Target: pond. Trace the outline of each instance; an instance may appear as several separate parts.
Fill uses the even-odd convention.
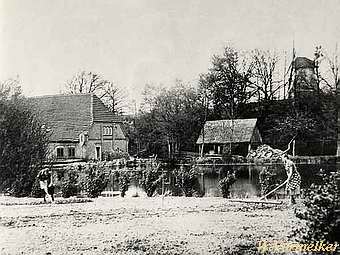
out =
[[[229,165],[223,166],[197,166],[198,173],[197,178],[200,189],[206,197],[221,196],[219,188],[219,180],[224,177],[225,173],[230,170],[235,171],[237,179],[231,188],[231,197],[236,198],[242,198],[259,196],[260,194],[259,174],[263,168],[268,168],[275,173],[275,177],[278,183],[282,183],[287,177],[283,165],[253,165],[233,166]],[[302,181],[301,186],[302,190],[307,189],[314,182],[319,182],[321,178],[317,175],[321,168],[327,172],[338,170],[340,170],[340,163],[336,164],[297,164],[297,168],[301,176]],[[172,171],[181,166],[177,166],[175,167],[167,167],[162,170],[167,173],[167,176],[162,183],[163,188],[158,189],[159,195],[163,192],[170,195],[174,188],[174,178]],[[143,190],[140,186],[138,177],[135,175],[132,179],[126,196],[146,196]],[[119,190],[118,183],[114,181],[114,178],[110,178],[110,182],[106,190],[114,192]],[[124,167],[119,170],[133,171],[136,172],[141,171],[141,168]],[[275,193],[279,197],[285,195],[284,188]]]

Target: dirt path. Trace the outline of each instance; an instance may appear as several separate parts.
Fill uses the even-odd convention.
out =
[[[292,211],[282,206],[272,207],[248,205],[227,202],[221,198],[185,198],[181,197],[129,198],[99,198],[90,203],[74,204],[22,205],[0,206],[0,254],[7,254],[227,254],[233,251],[243,251],[247,254],[256,254],[256,242],[263,239],[278,240],[285,240],[289,230],[290,222],[294,219]]]

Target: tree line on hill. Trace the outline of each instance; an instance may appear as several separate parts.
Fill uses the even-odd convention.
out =
[[[145,89],[143,103],[139,112],[133,119],[133,125],[130,125],[130,143],[133,147],[131,151],[160,155],[166,157],[170,157],[184,151],[197,151],[195,143],[206,120],[246,118],[258,118],[258,124],[264,142],[278,148],[284,148],[292,138],[296,137],[299,153],[310,155],[335,154],[336,150],[337,122],[337,90],[339,86],[339,64],[335,58],[325,57],[324,72],[317,73],[317,89],[312,93],[299,95],[299,97],[289,97],[285,94],[283,99],[277,96],[284,91],[287,92],[288,83],[293,83],[288,78],[284,80],[284,74],[280,71],[279,57],[275,52],[256,50],[249,52],[241,52],[229,46],[224,49],[221,55],[214,55],[211,62],[211,66],[207,72],[199,76],[198,84],[186,84],[178,79],[173,86],[168,88],[147,85]],[[317,47],[316,56],[321,54]]]
[[[197,151],[195,144],[205,120],[248,118],[258,118],[258,124],[264,142],[279,148],[285,147],[292,137],[296,137],[299,153],[315,155],[322,154],[334,154],[336,149],[336,119],[337,115],[336,98],[336,92],[339,85],[339,64],[337,60],[338,53],[327,54],[320,47],[316,47],[314,62],[321,66],[317,74],[317,86],[313,94],[302,94],[297,97],[288,97],[288,87],[294,83],[292,76],[292,62],[289,69],[282,68],[283,59],[274,51],[266,50],[240,51],[227,45],[221,54],[212,56],[211,66],[206,73],[200,74],[197,83],[186,83],[177,79],[171,87],[158,86],[149,84],[145,85],[142,104],[138,112],[125,118],[126,129],[129,133],[131,153],[143,155],[157,154],[163,157],[171,157],[184,151]],[[93,72],[82,71],[76,74],[71,80],[66,83],[66,93],[95,93],[108,107],[115,114],[122,115],[128,104],[126,92],[114,83]]]

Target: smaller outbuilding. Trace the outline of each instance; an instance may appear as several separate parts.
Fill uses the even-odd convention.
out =
[[[257,119],[235,119],[233,120],[223,120],[207,121],[204,126],[196,143],[199,145],[199,149],[200,155],[207,154],[215,154],[230,153],[230,149],[232,155],[239,155],[246,156],[250,150],[250,149],[254,149],[262,143],[262,139],[259,131],[257,127]]]

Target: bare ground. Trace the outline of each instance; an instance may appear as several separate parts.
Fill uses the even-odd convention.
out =
[[[288,209],[285,205],[273,206],[267,206],[235,203],[229,202],[221,198],[187,198],[183,197],[123,198],[118,197],[93,199],[93,202],[82,203],[34,204],[34,199],[19,199],[0,197],[0,242],[0,254],[257,254],[256,243],[261,240],[285,240],[295,219],[292,209]]]

